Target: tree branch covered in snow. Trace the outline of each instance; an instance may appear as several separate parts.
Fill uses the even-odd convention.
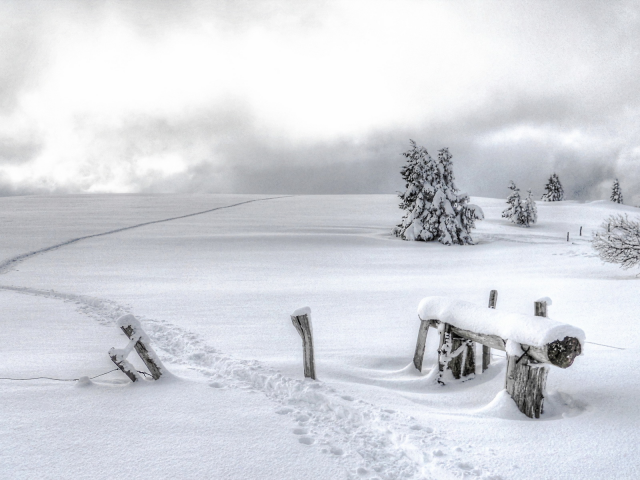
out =
[[[606,219],[601,226],[602,230],[595,233],[592,239],[592,246],[597,251],[599,256],[604,262],[618,264],[624,269],[628,269],[640,263],[640,222],[629,219],[627,215],[622,215],[613,215]]]

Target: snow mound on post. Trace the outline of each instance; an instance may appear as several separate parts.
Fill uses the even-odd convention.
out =
[[[306,306],[308,307],[303,307],[296,310],[290,315],[293,316],[301,316],[306,314],[310,319],[311,315],[311,311],[310,307]]]
[[[532,346],[540,347],[558,340],[562,340],[566,337],[576,337],[584,348],[585,333],[579,328],[556,321],[551,318],[505,312],[475,305],[470,303],[449,298],[448,297],[425,297],[420,303],[418,309],[418,314],[421,320],[436,319],[462,329],[468,330],[479,334],[496,335],[506,340]]]
[[[148,346],[150,344],[150,340],[148,336],[144,331],[138,319],[134,315],[130,314],[126,314],[117,319],[116,323],[118,327],[122,328],[133,327],[133,336],[138,336],[141,341]]]

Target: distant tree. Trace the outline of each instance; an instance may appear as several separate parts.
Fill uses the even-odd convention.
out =
[[[602,261],[610,263],[620,264],[623,269],[628,269],[640,263],[640,222],[629,220],[627,215],[612,215],[605,220],[601,226],[601,230],[595,233],[592,238],[592,246],[597,252]]]
[[[623,202],[623,198],[620,187],[618,179],[615,179],[612,189],[612,192],[610,198],[611,201],[617,203],[622,204]]]
[[[433,160],[425,148],[410,140],[410,149],[402,154],[407,158],[407,164],[401,168],[401,174],[406,184],[405,192],[399,194],[401,201],[399,207],[406,211],[400,224],[395,227],[393,233],[404,240],[431,241],[436,240],[446,245],[457,244],[473,244],[470,231],[475,225],[475,220],[484,218],[483,212],[478,206],[468,204],[468,195],[459,193],[454,183],[452,168],[451,155],[446,148],[439,151],[438,158]]]
[[[520,224],[520,220],[522,217],[522,202],[519,190],[513,181],[511,181],[508,188],[511,190],[511,194],[508,196],[507,200],[508,208],[502,212],[502,217],[511,220],[513,223]]]
[[[537,207],[533,198],[531,189],[527,189],[528,194],[526,198],[523,202],[523,208],[522,206],[523,216],[523,225],[527,227],[537,222]]]
[[[510,220],[517,225],[525,227],[528,227],[537,221],[537,208],[535,203],[533,200],[531,190],[528,190],[528,196],[523,200],[520,195],[520,191],[512,180],[508,188],[512,191],[512,192],[507,199],[508,208],[502,212],[502,217]]]
[[[542,201],[560,201],[564,200],[564,193],[563,188],[557,174],[553,173],[545,187],[545,192],[542,196]]]

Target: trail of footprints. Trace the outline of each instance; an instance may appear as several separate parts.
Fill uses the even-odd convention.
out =
[[[383,409],[351,396],[338,393],[334,388],[321,382],[288,378],[256,361],[240,360],[219,352],[207,344],[197,335],[172,324],[142,317],[141,321],[156,350],[166,362],[187,366],[207,378],[209,386],[215,389],[236,388],[262,393],[277,404],[275,413],[291,419],[291,432],[302,445],[317,448],[341,462],[349,479],[424,479],[448,477],[476,477],[494,480],[500,479],[485,468],[476,466],[469,458],[482,461],[480,453],[474,453],[472,447],[451,447],[446,439],[432,428],[418,424],[414,419],[390,409]],[[17,287],[0,286],[0,289],[10,290],[20,293],[55,298],[75,303],[79,311],[97,320],[102,324],[111,324],[128,310],[112,301],[56,292]]]

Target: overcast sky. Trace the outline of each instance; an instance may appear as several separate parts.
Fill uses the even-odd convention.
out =
[[[509,180],[541,196],[546,178],[556,171],[569,198],[583,200],[607,198],[614,178],[619,177],[626,203],[640,205],[640,7],[637,1],[364,1],[65,1],[0,0],[0,195],[55,192],[392,193],[403,188],[399,172],[410,137],[434,154],[444,146],[451,148],[458,187],[472,195],[506,197]]]

